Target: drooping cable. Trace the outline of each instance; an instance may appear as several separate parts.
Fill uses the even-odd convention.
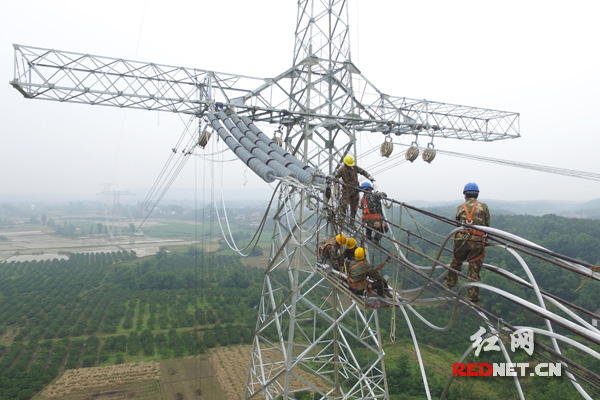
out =
[[[147,195],[145,199],[139,207],[135,217],[136,220],[142,219],[138,226],[141,227],[167,192],[182,170],[193,152],[196,142],[196,136],[193,134],[189,135],[189,128],[194,118],[193,116],[180,137],[175,147]],[[180,147],[187,136],[187,141],[182,151],[178,153],[176,149]],[[179,153],[179,159],[174,159]]]

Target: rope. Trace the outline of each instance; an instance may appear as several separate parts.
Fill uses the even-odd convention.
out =
[[[499,159],[481,156],[441,150],[438,149],[437,152],[443,154],[463,158],[492,163],[539,171],[578,178],[591,180],[600,181],[600,173],[596,173],[576,170],[560,168],[528,163]]]
[[[396,337],[396,296],[394,292],[393,299],[393,306],[390,325],[390,341],[395,343]],[[399,218],[398,241],[401,242],[402,226],[402,204],[400,207]],[[394,284],[393,288],[397,288],[398,284],[399,268],[393,268],[393,280]],[[402,250],[398,245],[398,253]],[[393,219],[393,207],[392,209],[392,221]],[[397,257],[400,258],[400,253]]]
[[[175,147],[169,156],[159,175],[153,184],[146,197],[138,209],[133,220],[138,220],[146,210],[145,216],[139,224],[138,229],[142,226],[166,193],[186,164],[195,145],[195,137],[193,133],[186,144],[183,151],[179,153],[181,156],[178,161],[173,161],[177,154],[177,149],[180,148],[186,135],[189,131],[191,123],[194,117],[191,117],[180,137]],[[190,150],[185,151],[186,147]]]

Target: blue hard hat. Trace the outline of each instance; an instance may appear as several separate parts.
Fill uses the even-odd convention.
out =
[[[467,192],[479,192],[479,188],[477,184],[473,182],[470,182],[466,184],[463,191],[463,194]]]
[[[371,183],[369,182],[363,182],[361,185],[361,189],[371,189],[373,188]]]

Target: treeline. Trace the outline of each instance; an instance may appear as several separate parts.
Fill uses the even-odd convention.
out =
[[[139,259],[131,252],[71,254],[68,260],[0,263],[0,399],[28,399],[65,369],[136,361],[142,359],[176,357],[201,353],[212,347],[251,342],[263,284],[264,270],[243,267],[237,255],[218,255],[191,248],[185,253],[169,253],[162,248],[155,257]],[[558,217],[492,216],[492,226],[524,237],[556,252],[568,255],[568,251],[579,247],[582,252],[571,256],[599,265],[600,247],[596,243],[600,235],[600,222]],[[526,256],[540,287],[590,310],[600,307],[597,283]],[[477,320],[463,318],[446,331],[436,331],[413,317],[413,326],[420,343],[448,352],[458,359],[465,350],[465,342],[479,327]],[[403,356],[386,357],[386,369],[392,399],[423,399],[423,386],[416,362]],[[523,314],[520,308],[488,293],[482,293],[483,308],[515,324],[542,324],[538,317]],[[528,382],[528,397],[543,398],[550,393],[557,393],[561,399],[577,398],[566,380],[534,378]],[[492,247],[487,250],[486,263],[502,266],[520,276],[525,276],[518,263],[504,251]],[[483,270],[482,281],[533,300],[532,294],[492,272]],[[419,308],[432,323],[442,326],[448,322],[451,310],[444,305]],[[478,391],[466,382],[451,391],[451,399],[482,398]],[[397,344],[411,348],[410,329],[399,317],[395,323]],[[381,335],[388,343],[393,324],[391,309],[379,312]],[[427,236],[427,232],[445,233],[451,230],[446,224],[422,220],[424,230],[414,229],[439,243],[439,237]],[[437,370],[428,372],[433,395],[439,397],[447,375]],[[413,235],[409,244],[432,256],[438,251],[432,244],[417,241]],[[514,396],[514,386],[499,383],[496,391],[506,397]],[[599,361],[580,358],[581,363],[593,371],[600,370]],[[319,333],[328,328],[324,323],[316,327]],[[326,295],[316,290],[312,295],[318,298]],[[404,227],[409,227],[408,218],[404,218]],[[443,370],[451,367],[450,360]]]
[[[491,227],[505,231],[521,237],[556,253],[594,265],[600,265],[600,220],[569,218],[552,215],[538,217],[526,215],[494,215],[492,210]],[[600,290],[600,283],[589,278],[563,269],[539,258],[521,253],[527,264],[532,270],[539,287],[568,301],[592,311],[600,308],[600,298],[596,295]],[[428,241],[420,239],[418,235],[438,244],[454,227],[433,219],[424,217],[414,212],[403,218],[403,228],[411,231],[411,235],[402,237],[405,243],[423,253],[435,258],[440,249]],[[486,250],[485,262],[505,269],[525,279],[527,278],[521,266],[513,256],[503,249],[503,244],[493,247],[497,243],[492,239]],[[481,274],[483,282],[502,288],[510,287],[528,299],[532,299],[533,293],[519,288],[512,282],[484,269]],[[449,264],[452,259],[452,239],[446,243],[446,249],[442,253],[442,261]],[[409,258],[417,263],[423,263],[423,259],[411,254]],[[455,215],[443,215],[453,220]],[[488,295],[488,304],[493,303]]]
[[[494,216],[492,211],[492,227],[506,231],[542,246],[555,253],[564,255],[594,265],[600,265],[600,221],[545,215],[541,217],[506,215]],[[532,272],[541,290],[593,312],[600,308],[600,283],[584,275],[578,274],[531,255],[520,253]],[[478,328],[477,320],[463,315],[446,331],[433,330],[416,318],[411,318],[416,335],[421,345],[429,345],[452,354],[457,361],[465,350],[465,342]],[[404,232],[403,243],[434,259],[440,249],[434,244],[443,241],[453,228],[445,223],[413,213],[409,216],[405,213],[402,218],[403,228],[410,231],[410,236]],[[386,370],[391,393],[395,399],[423,399],[423,387],[416,362],[386,358]],[[514,303],[489,291],[481,290],[482,308],[513,325],[545,327],[544,320]],[[577,399],[581,398],[567,377],[557,378],[536,377],[524,380],[527,398],[546,398]],[[494,380],[494,392],[488,396],[477,392],[479,383],[472,379],[454,387],[456,391],[448,398],[511,398],[515,396],[515,387],[505,379]],[[492,246],[498,242],[491,240],[491,246],[486,248],[485,263],[500,267],[529,282],[521,263],[502,246]],[[538,300],[533,291],[484,267],[481,273],[482,282],[501,289],[536,304]],[[447,303],[432,307],[416,307],[433,324],[443,328],[450,321],[452,309]],[[562,346],[565,355],[591,371],[600,371],[600,360],[569,347]],[[410,346],[410,332],[405,322],[399,320],[396,325],[396,338]],[[385,338],[389,335],[391,323],[390,319],[391,313],[380,314],[380,327]],[[446,250],[442,251],[442,261],[448,264],[452,259],[452,239],[446,243]],[[440,381],[435,378],[429,383],[435,398],[440,396]],[[433,265],[429,260],[409,254],[412,261],[420,265]],[[574,333],[555,325],[554,332],[569,336]],[[550,342],[541,336],[536,336],[536,340],[551,346]],[[578,313],[584,320],[591,322],[590,314]],[[396,384],[404,388],[401,393],[391,388]],[[551,303],[545,302],[549,308],[560,313]],[[448,218],[454,219],[454,215],[447,214]],[[436,377],[437,373],[427,374]],[[553,258],[544,254],[548,260]],[[505,339],[505,345],[511,342]]]
[[[262,285],[262,271],[242,266],[238,257],[198,253],[193,248],[185,254],[168,254],[164,248],[154,257],[137,261],[135,254],[126,252],[83,254],[71,254],[69,260],[56,260],[0,263],[0,399],[28,399],[53,379],[65,368],[76,368],[136,361],[144,359],[177,357],[202,353],[212,347],[251,342]]]

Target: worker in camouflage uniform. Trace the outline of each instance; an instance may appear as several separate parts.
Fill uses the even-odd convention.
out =
[[[366,226],[365,235],[367,239],[371,240],[372,236],[375,243],[379,244],[382,237],[382,233],[387,231],[387,228],[382,218],[382,198],[386,197],[386,193],[374,192],[372,184],[369,182],[362,182],[361,187],[364,192],[362,199],[362,215],[361,220]]]
[[[480,271],[484,261],[486,237],[484,233],[472,228],[466,227],[454,234],[454,258],[450,266],[451,270],[449,271],[444,284],[448,288],[453,288],[457,283],[457,274],[452,270],[461,271],[462,264],[466,259],[468,262],[468,271],[467,273],[469,281],[480,281]],[[466,183],[463,193],[466,201],[457,209],[456,220],[464,224],[469,225],[490,226],[490,216],[488,206],[484,203],[478,201],[479,189],[477,183]],[[474,303],[479,303],[479,287],[468,287],[467,294],[469,300]]]
[[[353,238],[349,238],[346,244],[346,249],[344,252],[344,260],[345,270],[347,273],[350,263],[355,259],[354,255],[356,248],[357,241]]]
[[[346,155],[343,160],[343,165],[335,172],[334,176],[337,180],[341,178],[343,183],[340,204],[341,211],[346,215],[348,215],[347,208],[350,207],[350,224],[354,227],[354,221],[357,211],[359,199],[359,192],[358,173],[372,181],[376,180],[365,170],[355,165],[354,158],[350,155]]]
[[[380,296],[384,296],[384,290],[387,286],[387,283],[378,270],[373,267],[373,265],[366,260],[366,252],[364,248],[358,247],[355,251],[355,260],[353,260],[348,268],[348,285],[353,292],[360,295],[377,293]]]
[[[329,266],[337,271],[344,272],[344,261],[343,257],[342,246],[346,245],[347,239],[344,234],[339,234],[334,237],[329,239],[325,242],[323,244],[319,250],[319,254],[321,258],[321,263]]]

